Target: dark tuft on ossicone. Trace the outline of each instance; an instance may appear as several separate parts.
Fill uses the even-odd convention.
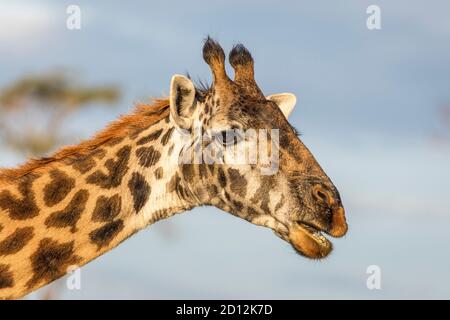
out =
[[[253,63],[253,59],[250,53],[247,48],[243,45],[239,43],[234,46],[230,52],[229,57],[229,61],[233,68],[235,68],[239,65],[245,65]]]
[[[222,48],[219,44],[219,43],[214,40],[208,36],[205,41],[203,48],[203,57],[206,63],[210,65],[212,65],[219,62],[219,63],[223,63],[225,60],[225,54]]]

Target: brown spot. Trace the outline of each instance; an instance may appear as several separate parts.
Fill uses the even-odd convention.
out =
[[[194,169],[194,165],[192,164],[183,164],[182,167],[183,178],[188,182],[191,182],[193,179],[195,174]]]
[[[285,201],[284,196],[282,193],[280,200],[277,204],[275,208],[275,212],[277,212],[283,205]]]
[[[232,203],[235,209],[239,212],[241,212],[243,208],[243,206],[242,202],[236,201],[238,200],[233,200]]]
[[[207,190],[207,191],[209,194],[211,198],[216,198],[218,194],[218,190],[217,186],[213,185],[208,185]]]
[[[202,179],[206,179],[208,175],[208,172],[206,166],[207,165],[201,164],[199,166],[199,172],[200,176]]]
[[[14,286],[14,281],[13,274],[9,269],[9,265],[4,264],[0,264],[0,289],[9,288]]]
[[[136,128],[133,130],[132,131],[129,136],[132,140],[136,139],[141,133],[148,129],[148,127],[144,127],[140,128]]]
[[[182,186],[181,179],[178,174],[175,174],[166,185],[167,191],[170,192],[174,192],[183,199],[188,199],[192,196],[189,191]]]
[[[92,243],[97,244],[97,250],[105,246],[108,246],[113,239],[117,236],[124,227],[123,220],[120,219],[115,221],[108,223],[101,227],[96,229],[89,234]]]
[[[76,170],[83,174],[86,173],[95,167],[96,163],[95,160],[90,157],[87,157],[76,161],[72,163],[72,167]]]
[[[215,165],[213,164],[206,164],[206,165],[208,169],[212,176],[213,175],[215,174]]]
[[[168,155],[170,156],[172,153],[174,149],[174,145],[171,145],[168,150]]]
[[[174,127],[171,127],[163,136],[161,139],[161,143],[165,146],[169,141],[174,130]]]
[[[156,179],[159,180],[163,177],[163,169],[164,168],[160,167],[156,169],[154,173]]]
[[[17,199],[9,190],[3,190],[0,194],[0,208],[4,210],[8,211],[10,218],[16,220],[23,220],[32,218],[38,215],[39,211],[35,201],[35,195],[32,189],[33,181],[38,177],[29,175],[30,176],[24,176],[19,184],[18,188],[20,193],[22,197]]]
[[[51,214],[45,221],[46,226],[51,227],[60,228],[71,227],[71,232],[73,233],[77,231],[76,225],[81,216],[81,214],[85,209],[86,203],[88,199],[89,195],[87,190],[82,189],[75,194],[70,202],[63,210],[57,211]]]
[[[157,163],[159,160],[161,156],[160,152],[156,150],[151,146],[149,147],[142,147],[136,150],[136,155],[139,159],[139,164],[142,166],[146,167],[150,167]]]
[[[223,167],[218,167],[218,175],[219,183],[222,188],[225,188],[227,183],[227,180],[224,172],[222,168]]]
[[[30,289],[44,281],[46,283],[50,282],[64,275],[67,271],[68,267],[78,264],[82,258],[74,254],[74,241],[64,243],[60,243],[50,238],[45,238],[40,241],[38,249],[30,257],[33,274],[32,278],[27,282],[26,286]]]
[[[139,174],[141,173],[134,172],[128,184],[130,190],[132,195],[134,204],[134,208],[137,214],[141,210],[148,200],[151,192],[151,189],[149,185],[146,181],[143,175]]]
[[[165,218],[172,212],[170,209],[159,209],[152,213],[152,215],[151,222],[155,222]]]
[[[107,153],[106,150],[99,148],[100,149],[96,149],[91,152],[91,156],[97,158],[95,159],[101,160],[105,157]]]
[[[107,160],[105,164],[108,174],[106,174],[102,171],[98,170],[94,172],[85,179],[87,183],[99,185],[101,187],[107,189],[118,187],[121,183],[123,176],[127,173],[128,169],[128,163],[130,155],[131,150],[131,146],[124,146],[116,152],[117,159],[112,158]]]
[[[142,145],[155,140],[159,138],[163,130],[161,129],[158,130],[142,138],[137,141],[137,145]]]
[[[10,235],[0,242],[0,256],[10,255],[18,252],[27,245],[29,241],[33,238],[33,227],[25,227],[23,228],[18,228]]]
[[[227,169],[230,179],[230,185],[231,191],[237,194],[241,197],[243,198],[246,196],[247,188],[247,181],[244,176],[240,174],[239,170],[230,168]]]
[[[75,179],[71,178],[65,173],[58,169],[54,169],[50,171],[50,176],[52,181],[45,186],[43,190],[44,194],[44,200],[45,204],[49,207],[53,206],[57,204],[63,200],[75,186]]]
[[[106,154],[106,151],[102,149],[96,149],[89,154],[80,158],[76,159],[71,162],[72,167],[78,171],[83,174],[86,173],[92,169],[96,166],[96,161],[93,159],[95,158],[100,160],[103,159]]]
[[[172,192],[176,190],[178,185],[179,185],[181,179],[179,178],[178,174],[174,174],[168,183],[167,183],[166,187],[168,192]]]
[[[120,143],[124,140],[124,137],[114,137],[112,138],[105,143],[105,146],[111,147],[116,145]]]
[[[263,212],[269,212],[270,190],[274,187],[276,180],[272,177],[274,176],[263,176],[261,183],[259,187],[252,198],[251,201],[256,204],[260,202],[262,202],[261,203],[260,207]]]
[[[117,194],[109,198],[105,196],[101,196],[97,199],[96,206],[92,215],[92,220],[96,222],[101,222],[99,221],[106,222],[111,221],[120,213],[121,209],[121,197]]]
[[[232,201],[231,197],[229,193],[225,191],[224,194],[225,198],[228,202],[232,202]]]
[[[254,209],[250,207],[248,207],[247,210],[247,215],[246,220],[251,221],[257,216],[259,216],[259,212]]]

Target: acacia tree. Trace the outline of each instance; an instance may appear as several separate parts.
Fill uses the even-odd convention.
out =
[[[96,106],[112,106],[119,100],[120,92],[117,86],[89,86],[81,84],[66,73],[58,72],[48,72],[48,73],[36,76],[26,76],[0,90],[0,141],[15,151],[25,155],[40,156],[49,152],[57,146],[67,142],[71,137],[63,130],[74,114],[84,108]],[[54,299],[60,297],[65,283],[64,277],[44,289],[38,299]],[[161,230],[166,239],[171,239],[174,233],[171,226],[167,225]]]
[[[26,76],[0,90],[0,140],[10,148],[24,155],[39,156],[47,153],[70,138],[63,129],[70,119],[72,115],[83,108],[97,106],[113,106],[120,96],[118,86],[89,86],[81,84],[66,73],[60,72],[49,72],[41,75]],[[40,299],[52,299],[57,298],[63,285],[61,280],[46,288]]]
[[[26,76],[0,90],[0,137],[6,145],[21,153],[36,156],[42,155],[48,152],[56,146],[66,142],[67,134],[62,131],[70,116],[83,108],[101,105],[106,106],[112,106],[119,98],[119,89],[115,86],[89,86],[83,85],[63,72],[50,72],[45,74],[33,76]]]

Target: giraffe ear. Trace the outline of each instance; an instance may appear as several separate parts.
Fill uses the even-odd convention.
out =
[[[184,76],[180,75],[174,75],[171,80],[170,89],[170,114],[171,118],[175,125],[181,128],[186,129],[190,129],[193,122],[192,115],[194,111],[195,105],[195,93],[196,91],[194,85],[191,80]]]
[[[286,118],[288,118],[295,106],[297,100],[295,95],[290,93],[282,93],[278,94],[274,94],[266,97],[266,99],[275,102],[279,107]]]

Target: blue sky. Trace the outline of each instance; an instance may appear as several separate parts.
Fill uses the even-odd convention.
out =
[[[340,4],[322,1],[265,1],[189,2],[183,1],[159,2],[135,1],[131,4],[117,1],[0,1],[0,87],[28,72],[37,73],[56,68],[67,68],[89,83],[117,83],[123,87],[124,95],[116,109],[88,111],[79,113],[67,129],[79,139],[85,138],[122,113],[128,112],[134,102],[167,93],[171,75],[188,72],[195,78],[210,80],[209,70],[201,57],[202,40],[209,34],[218,39],[227,51],[235,42],[242,42],[250,49],[255,59],[257,81],[265,93],[292,92],[298,96],[298,104],[289,121],[303,133],[302,138],[340,190],[350,224],[350,232],[345,238],[335,241],[335,253],[325,261],[315,262],[298,257],[289,247],[270,232],[235,218],[215,208],[203,207],[149,227],[113,251],[82,269],[83,289],[76,292],[63,290],[63,298],[358,298],[450,298],[450,257],[448,252],[450,217],[450,143],[436,144],[434,137],[442,134],[450,139],[450,128],[444,127],[438,118],[438,109],[450,101],[450,21],[448,17],[450,6],[447,1],[376,1],[381,8],[382,30],[370,31],[366,28],[366,9],[372,1],[347,1]],[[77,3],[82,9],[82,30],[70,31],[65,28],[66,6]],[[373,264],[379,265],[382,272],[382,290],[366,289],[366,267]],[[0,166],[10,166],[25,159],[2,148]]]

